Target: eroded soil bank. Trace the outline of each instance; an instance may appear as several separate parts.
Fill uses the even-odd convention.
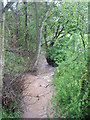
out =
[[[44,54],[46,53],[42,52],[40,55],[39,62],[37,69],[37,72],[33,75],[32,75],[29,73],[26,74],[25,79],[24,86],[23,97],[24,95],[22,104],[23,108],[23,118],[47,118],[47,114],[46,116],[47,111],[48,101],[51,99],[52,95],[53,87],[50,87],[54,85],[52,85],[52,81],[51,81],[54,74],[54,67],[48,65],[47,61],[46,60]],[[53,118],[53,116],[51,115],[48,117]],[[52,111],[50,110],[47,112],[49,113]]]

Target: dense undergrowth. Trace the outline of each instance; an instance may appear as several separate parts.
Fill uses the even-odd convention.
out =
[[[15,55],[13,52],[5,51],[5,59],[4,74],[3,83],[2,96],[3,94],[2,99],[2,118],[21,118],[20,113],[20,108],[19,110],[20,104],[20,99],[22,98],[20,98],[22,94],[23,83],[23,79],[22,76],[24,71],[30,69],[30,67],[26,67],[27,62],[28,64],[28,59],[26,64],[26,59],[23,57],[19,55]]]
[[[23,71],[25,69],[24,64],[25,66],[25,61],[23,57],[19,56],[14,56],[16,55],[11,52],[6,51],[5,54],[5,59],[6,57],[5,62],[5,66],[4,70],[5,68],[4,72],[5,74],[9,72],[10,73],[16,72],[17,74],[13,74],[16,76],[12,76],[15,77],[19,74],[18,73],[19,72]],[[23,65],[23,66],[22,67],[22,65]]]
[[[54,94],[52,99],[52,103],[55,109],[56,113],[56,114],[53,115],[56,117],[65,116],[71,118],[81,118],[85,117],[88,113],[89,100],[88,96],[89,94],[89,81],[87,79],[87,61],[85,61],[84,54],[82,53],[76,52],[75,54],[66,61],[61,63],[55,70],[55,74],[54,76],[53,83],[55,87],[54,87],[56,91],[54,92],[57,94]],[[78,57],[74,62],[73,60],[78,56]]]
[[[60,118],[64,117],[67,118],[84,119],[89,116],[89,87],[90,87],[88,79],[88,68],[87,70],[88,64],[88,53],[87,46],[86,44],[86,49],[82,49],[82,46],[80,41],[80,37],[78,35],[77,39],[78,37],[75,47],[77,48],[71,47],[71,44],[65,44],[65,48],[64,45],[61,50],[63,55],[67,56],[66,57],[65,61],[61,61],[61,57],[59,57],[59,54],[62,56],[60,53],[56,55],[55,57],[56,57],[59,59],[55,61],[58,65],[59,66],[55,68],[55,71],[53,81],[54,86],[55,90],[51,100],[52,106],[53,104],[54,112],[56,112],[52,114],[54,114],[54,117]],[[55,49],[54,51],[50,53],[55,53]],[[87,36],[85,40],[86,42],[87,40]],[[53,46],[56,47],[58,46]],[[75,36],[74,37],[75,39]],[[59,52],[59,49],[58,50]]]
[[[18,111],[16,107],[16,111],[14,111],[7,109],[7,110],[4,108],[2,108],[2,117],[3,119],[8,118],[21,118],[20,112],[19,109]],[[12,106],[11,104],[11,108],[12,110]],[[13,103],[13,105],[14,105],[14,104]],[[15,109],[15,106],[14,107]]]
[[[66,35],[62,38],[58,37],[60,38],[56,39],[53,41],[55,43],[53,45],[49,45],[48,50],[45,55],[46,57],[47,58],[54,61],[54,65],[52,66],[58,66],[58,63],[63,63],[61,62],[67,60],[69,56],[67,56],[68,54],[67,52],[70,48],[72,53],[72,55],[74,51],[78,49],[79,50],[83,50],[84,49],[82,43],[82,41],[80,35],[81,34],[75,33],[72,32],[72,33]],[[87,35],[84,35],[84,39],[86,39],[85,41],[86,47],[87,45]]]

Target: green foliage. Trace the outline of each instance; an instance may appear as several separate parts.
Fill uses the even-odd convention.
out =
[[[15,71],[18,72],[22,69],[25,69],[24,64],[25,66],[25,59],[24,58],[20,56],[16,56],[11,52],[6,51],[5,54],[5,73],[10,72],[10,73]],[[22,65],[23,63],[23,67]]]
[[[5,108],[6,107],[2,107],[2,116],[3,120],[5,117],[6,119],[9,118],[22,118],[20,110],[19,110],[17,106],[16,108],[16,105],[15,100],[14,102],[9,105],[9,106]]]
[[[55,94],[52,99],[52,103],[56,111],[55,116],[57,117],[63,116],[63,115],[67,117],[68,116],[73,118],[82,117],[87,113],[86,109],[88,105],[88,82],[86,78],[87,73],[87,69],[86,65],[87,63],[85,59],[86,53],[82,51],[78,51],[83,47],[82,41],[80,37],[80,33],[84,38],[83,38],[85,41],[85,45],[87,45],[87,41],[85,33],[87,33],[88,13],[88,3],[82,2],[58,2],[55,1],[55,3],[53,3],[53,7],[51,8],[49,13],[45,22],[46,27],[47,25],[46,36],[46,40],[53,40],[54,37],[54,44],[51,48],[49,45],[48,52],[46,53],[46,57],[49,58],[49,57],[55,61],[58,66],[55,70],[55,73],[53,81],[55,88]],[[7,38],[5,48],[9,48],[12,47],[25,49],[25,37],[27,33],[27,46],[28,50],[32,51],[32,53],[35,53],[36,49],[36,45],[38,41],[37,38],[36,23],[35,4],[31,2],[26,4],[28,9],[27,12],[27,19],[28,17],[27,24],[27,30],[25,27],[25,7],[23,3],[24,2],[20,3],[19,3],[18,7],[18,11],[17,11],[15,6],[12,6],[13,10],[7,10],[6,13],[6,24],[7,28],[8,28],[5,35],[9,37]],[[29,61],[29,57],[27,58],[26,56],[26,59],[22,57],[6,51],[5,54],[5,73],[10,73],[12,77],[12,73],[14,72],[15,77],[19,75],[16,73],[19,73],[26,68],[27,60],[28,59]],[[38,3],[38,7],[39,23],[38,27],[40,27],[46,12],[50,6],[51,3]],[[11,111],[10,116],[10,117],[14,117],[18,116],[17,112],[16,111],[14,116]],[[7,117],[6,110],[3,109],[4,117]],[[16,30],[18,27],[18,41],[17,38]],[[16,18],[16,16],[17,18],[16,13],[18,14],[18,24]],[[42,39],[45,34],[46,33],[43,32]],[[73,59],[78,58],[75,60]]]
[[[64,59],[65,61],[66,55],[66,51],[65,53],[66,45],[63,44],[65,43],[71,38],[67,37],[63,37],[65,38],[59,38],[55,40],[54,45],[48,48],[48,52],[46,54],[47,59],[49,57],[54,60],[55,60],[57,64],[63,61]]]
[[[87,72],[88,74],[87,67],[87,60],[85,60],[85,56],[86,52],[84,51],[82,51],[76,50],[73,54],[71,50],[69,50],[67,51],[68,57],[67,55],[68,59],[64,62],[58,64],[60,65],[55,69],[54,79],[53,77],[53,82],[55,90],[55,91],[52,97],[51,104],[52,102],[54,109],[55,107],[55,112],[54,117],[60,117],[64,116],[68,118],[84,118],[88,111],[89,101],[88,94],[89,96],[89,87],[90,87],[88,83],[90,82],[87,79]],[[78,55],[78,59],[77,57]]]
[[[2,118],[21,118],[20,112],[21,111],[17,110],[13,112],[11,111],[13,110],[7,110],[9,109],[2,108]],[[9,112],[8,113],[8,111],[9,111]]]
[[[56,63],[56,64],[61,63],[61,62],[66,60],[67,58],[66,50],[67,52],[68,48],[69,50],[71,46],[74,51],[75,49],[76,39],[78,43],[79,36],[80,38],[79,34],[72,33],[70,34],[72,35],[68,34],[62,38],[58,38],[55,40],[54,41],[54,45],[49,47],[47,52],[46,53],[46,57],[49,58],[49,57],[57,62]],[[76,46],[78,46],[77,44]]]

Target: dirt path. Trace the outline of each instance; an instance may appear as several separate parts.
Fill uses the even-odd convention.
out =
[[[47,107],[49,99],[51,99],[52,95],[52,90],[51,86],[52,80],[51,82],[52,78],[52,77],[54,73],[54,68],[48,65],[48,63],[47,63],[45,58],[43,54],[44,54],[45,53],[40,54],[40,57],[38,66],[38,70],[36,74],[37,75],[30,75],[29,72],[26,76],[24,85],[25,89],[23,93],[24,96],[27,96],[23,98],[24,103],[23,108],[24,113],[23,114],[23,118],[47,118],[46,111],[47,113]],[[48,117],[53,118],[53,116],[51,115]]]

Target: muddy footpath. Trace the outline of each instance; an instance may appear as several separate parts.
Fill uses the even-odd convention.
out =
[[[23,118],[47,118],[47,107],[50,100],[52,96],[53,92],[53,87],[52,80],[54,73],[54,67],[53,67],[49,65],[48,64],[46,60],[44,55],[45,53],[43,52],[40,54],[39,61],[37,68],[37,72],[36,73],[32,75],[29,73],[27,73],[25,77],[24,86],[25,90],[23,92],[23,96],[24,96],[23,100],[23,104],[21,105],[23,109],[23,110],[22,114]],[[50,115],[50,111],[51,113],[52,111],[50,106],[52,105],[49,105],[48,114],[49,112],[49,118],[53,118],[53,115]]]

